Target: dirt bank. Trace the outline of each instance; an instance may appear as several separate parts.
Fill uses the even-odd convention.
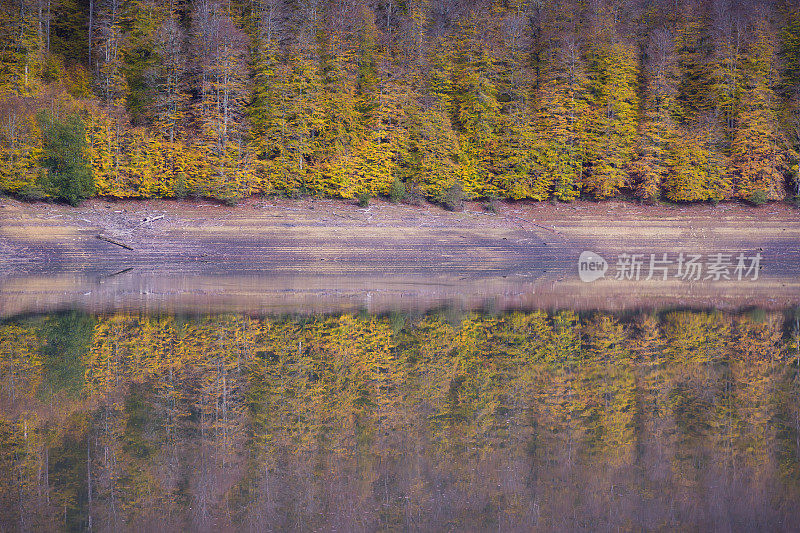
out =
[[[89,201],[78,208],[48,204],[29,204],[3,198],[0,209],[0,312],[3,316],[75,306],[93,310],[125,309],[240,310],[249,312],[421,309],[448,303],[469,307],[510,308],[557,307],[614,309],[668,305],[734,307],[756,306],[781,307],[800,304],[800,211],[785,204],[754,207],[736,204],[685,206],[640,206],[622,202],[558,204],[542,203],[500,203],[492,214],[480,204],[468,204],[464,212],[451,213],[434,206],[415,207],[376,201],[364,210],[344,201],[322,200],[249,199],[234,208],[201,201]],[[688,281],[669,273],[667,282],[656,276],[646,281],[650,253],[674,261],[680,253],[703,255],[704,261],[721,252],[735,263],[739,252],[750,258],[761,253],[761,271],[739,281],[731,267],[729,279]],[[581,283],[576,269],[579,254],[590,249],[609,260],[607,277],[591,283]],[[615,262],[622,253],[642,253],[643,261],[641,279],[614,280]]]

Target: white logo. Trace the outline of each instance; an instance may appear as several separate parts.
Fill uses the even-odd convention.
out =
[[[593,252],[589,251],[585,251],[580,254],[578,262],[578,272],[580,279],[584,282],[591,282],[604,277],[606,272],[608,269],[608,264],[604,258]]]
[[[693,282],[698,281],[739,281],[746,280],[755,281],[759,279],[761,269],[763,268],[761,250],[750,256],[743,252],[737,254],[729,253],[698,254],[688,253],[620,253],[617,257],[613,272],[609,275],[609,279],[624,281],[658,280],[663,281],[674,279]],[[608,262],[595,252],[585,251],[580,254],[578,261],[578,275],[583,282],[592,282],[601,278],[605,278],[609,268]]]

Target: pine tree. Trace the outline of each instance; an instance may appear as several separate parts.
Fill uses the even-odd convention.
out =
[[[41,111],[37,116],[43,135],[42,158],[42,166],[48,171],[42,180],[43,188],[48,195],[75,205],[96,192],[90,167],[86,155],[86,138],[84,122],[77,116],[72,114],[65,119],[60,119]]]

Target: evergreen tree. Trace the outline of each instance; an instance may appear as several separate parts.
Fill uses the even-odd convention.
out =
[[[43,136],[42,165],[47,171],[42,180],[42,187],[48,195],[75,205],[95,192],[91,168],[86,157],[86,135],[84,123],[79,116],[73,114],[63,119],[41,111],[37,117]]]

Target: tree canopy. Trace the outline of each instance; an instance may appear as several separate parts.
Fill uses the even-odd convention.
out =
[[[779,200],[797,195],[800,117],[800,10],[795,2],[696,0],[637,2],[626,0],[537,2],[524,0],[359,0],[355,2],[308,0],[190,0],[185,2],[144,0],[0,0],[0,191],[30,197],[51,197],[73,202],[92,193],[112,197],[213,197],[228,201],[252,194],[309,194],[345,198],[386,195],[400,189],[446,203],[450,191],[459,190],[465,198],[556,199],[631,197],[644,201]],[[69,143],[88,162],[57,160],[55,143]],[[36,120],[41,109],[53,119]]]

